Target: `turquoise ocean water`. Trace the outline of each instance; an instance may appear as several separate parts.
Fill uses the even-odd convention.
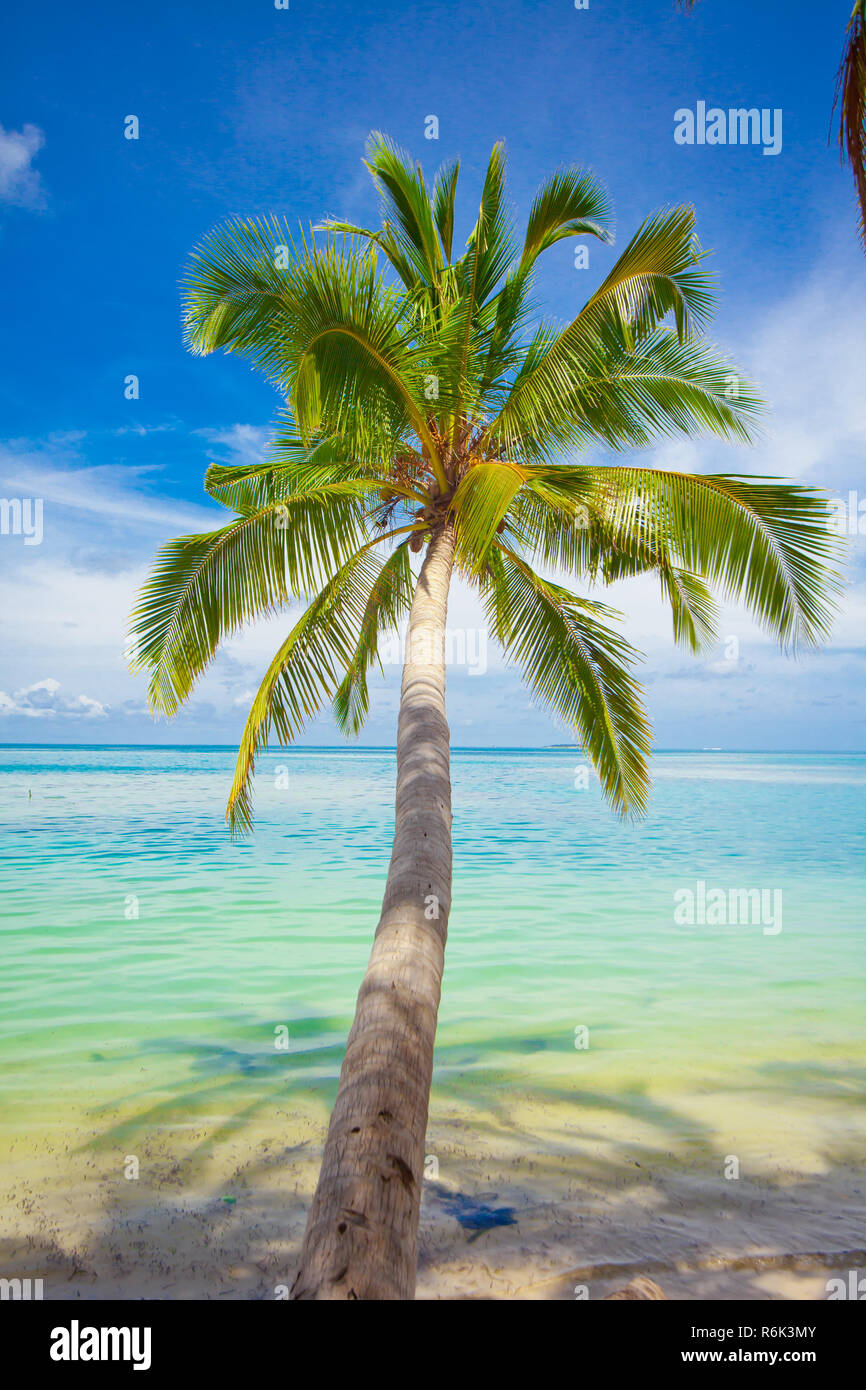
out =
[[[770,1148],[785,1134],[813,1167],[852,1157],[851,1107],[862,1106],[864,1008],[863,815],[866,757],[830,754],[656,754],[651,814],[640,824],[623,824],[606,808],[576,749],[453,752],[455,886],[438,1042],[433,1108],[482,1100],[490,1111],[517,1093],[538,1105],[576,1103],[638,1125],[659,1147],[686,1145],[717,1127],[721,1146],[738,1138],[760,1155],[764,1119]],[[48,1140],[85,1123],[91,1135],[110,1134],[120,1115],[170,1127],[285,1101],[312,1101],[327,1115],[390,858],[395,754],[387,750],[299,749],[268,754],[259,763],[256,836],[232,846],[222,820],[234,759],[230,749],[0,748],[2,943],[0,1085],[3,1143]],[[782,909],[771,920],[721,923],[675,921],[675,893],[763,889]]]

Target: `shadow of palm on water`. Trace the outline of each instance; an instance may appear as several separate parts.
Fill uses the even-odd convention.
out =
[[[213,1137],[240,1130],[277,1099],[308,1098],[320,1109],[325,1122],[335,1099],[347,1028],[344,1020],[313,1017],[292,1022],[293,1046],[288,1050],[245,1049],[176,1037],[150,1040],[140,1047],[139,1056],[149,1059],[159,1055],[187,1061],[187,1077],[171,1084],[171,1094],[140,1109],[127,1110],[135,1101],[154,1093],[152,1083],[98,1106],[92,1113],[96,1121],[123,1109],[123,1118],[95,1131],[80,1147],[80,1151],[99,1152],[114,1148],[159,1125],[182,1124],[210,1113],[216,1104],[230,1112]],[[639,1088],[626,1088],[616,1094],[574,1085],[556,1085],[526,1070],[485,1064],[484,1054],[533,1053],[550,1049],[549,1039],[514,1039],[497,1037],[472,1044],[441,1044],[437,1047],[430,1117],[446,1103],[457,1103],[486,1116],[486,1130],[528,1139],[533,1132],[515,1118],[515,1097],[526,1097],[538,1106],[553,1102],[574,1108],[573,1120],[580,1120],[583,1138],[599,1137],[585,1124],[588,1112],[610,1112],[629,1117],[692,1145],[709,1138],[709,1129]],[[557,1036],[555,1050],[565,1051]],[[322,1036],[332,1036],[336,1041],[321,1042]]]
[[[123,1117],[94,1131],[80,1146],[80,1153],[111,1150],[160,1125],[205,1124],[215,1105],[227,1113],[210,1131],[207,1142],[190,1150],[188,1158],[203,1154],[223,1136],[240,1132],[272,1104],[304,1099],[312,1102],[325,1124],[335,1097],[347,1030],[344,1019],[310,1017],[292,1022],[294,1045],[287,1051],[248,1050],[181,1038],[154,1039],[141,1046],[140,1055],[188,1059],[187,1080],[173,1083],[170,1095],[140,1109],[128,1109],[136,1100],[153,1093],[152,1084],[101,1105],[92,1112],[95,1122],[122,1109]],[[658,1136],[654,1142],[645,1136],[620,1143],[607,1161],[628,1170],[639,1157],[671,1157],[671,1143],[688,1152],[691,1161],[703,1157],[718,1161],[719,1149],[713,1126],[650,1093],[647,1086],[629,1086],[612,1093],[597,1087],[557,1083],[524,1068],[484,1065],[484,1052],[539,1052],[549,1047],[547,1039],[511,1040],[498,1034],[495,1039],[474,1044],[440,1044],[437,1048],[431,1107],[431,1123],[449,1106],[464,1107],[473,1117],[472,1132],[529,1141],[529,1151],[537,1140],[536,1121],[538,1107],[558,1107],[560,1140],[573,1149],[577,1140],[605,1139],[605,1133],[589,1124],[589,1116],[609,1114],[633,1121]],[[767,1094],[769,1082],[777,1099],[805,1096],[847,1105],[853,1097],[866,1101],[866,1069],[768,1061],[738,1078],[738,1091],[744,1096]],[[517,1118],[521,1100],[537,1108],[531,1120]],[[322,1043],[323,1034],[337,1039]]]

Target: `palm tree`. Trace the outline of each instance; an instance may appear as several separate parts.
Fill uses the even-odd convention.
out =
[[[833,114],[839,109],[838,142],[843,165],[846,161],[852,169],[859,210],[861,239],[866,249],[866,0],[854,0],[854,4],[846,29],[845,44],[837,76]],[[695,8],[698,0],[677,0],[679,7],[689,11]]]
[[[254,761],[269,741],[289,744],[326,700],[346,734],[358,733],[369,707],[368,678],[381,636],[409,617],[398,726],[395,833],[382,910],[348,1042],[294,1290],[295,1298],[411,1298],[433,1051],[451,893],[451,803],[443,646],[449,584],[456,571],[478,591],[493,633],[536,695],[574,729],[616,810],[641,814],[647,801],[650,733],[632,667],[637,654],[613,628],[614,611],[562,584],[568,571],[589,583],[654,572],[672,609],[674,636],[696,651],[715,638],[713,587],[741,599],[786,648],[821,640],[831,619],[831,535],[825,501],[802,486],[738,476],[705,476],[575,461],[588,444],[633,449],[661,436],[705,431],[748,442],[759,406],[751,389],[699,334],[713,304],[690,207],[657,212],[640,227],[610,272],[568,326],[533,322],[532,278],[540,255],[567,237],[610,239],[610,207],[595,178],[575,168],[557,172],[540,187],[519,240],[507,210],[503,146],[492,149],[476,221],[461,255],[453,252],[458,164],[441,168],[430,191],[420,170],[382,135],[373,135],[366,160],[384,205],[382,225],[371,231],[333,220],[294,241],[278,220],[235,221],[210,233],[194,254],[185,287],[185,332],[195,353],[225,349],[245,357],[277,387],[287,403],[268,458],[262,465],[208,468],[205,487],[236,516],[216,531],[165,545],[133,613],[132,668],[148,670],[152,710],[173,716],[227,634],[302,597],[307,604],[273,658],[250,708],[226,813],[234,833],[251,829]],[[409,555],[425,549],[415,583]]]
[[[859,209],[861,241],[866,249],[866,0],[856,0],[846,30],[846,41],[838,73],[834,111],[840,109],[838,140],[843,163],[847,161],[853,172]]]

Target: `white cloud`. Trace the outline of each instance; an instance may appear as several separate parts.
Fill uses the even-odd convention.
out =
[[[211,529],[216,518],[225,519],[219,509],[178,501],[156,490],[161,474],[157,469],[115,465],[88,466],[77,447],[79,436],[48,439],[42,448],[29,441],[0,442],[0,494],[43,498],[43,544],[37,547],[15,546],[5,539],[0,589],[0,604],[4,617],[4,640],[0,658],[0,688],[19,692],[2,700],[4,715],[28,720],[48,712],[97,716],[110,709],[117,718],[128,700],[140,694],[144,683],[129,675],[123,654],[129,615],[159,543],[170,536]],[[51,692],[38,680],[50,659],[53,674],[67,690],[87,690],[93,679],[101,697],[88,706],[90,696],[50,699]]]
[[[214,445],[218,446],[223,452],[222,462],[237,466],[264,462],[266,446],[273,432],[272,427],[238,423],[229,427],[218,429],[201,429],[196,432]]]
[[[0,200],[14,205],[35,209],[44,206],[44,192],[39,174],[32,166],[32,161],[45,142],[44,133],[34,125],[26,123],[20,131],[6,130],[0,125]]]
[[[122,525],[128,536],[131,524],[137,531],[156,530],[172,535],[213,528],[217,510],[174,501],[164,496],[149,494],[145,487],[157,470],[150,467],[109,465],[85,466],[63,466],[65,459],[31,446],[11,443],[0,447],[0,477],[5,495],[37,497],[44,499],[47,533],[52,509],[75,512],[98,518],[109,525]],[[92,528],[88,534],[91,542],[100,537]],[[219,520],[224,521],[224,514],[219,512]]]
[[[52,678],[47,678],[14,692],[11,696],[0,690],[0,716],[13,716],[29,718],[52,718],[58,715],[88,718],[105,718],[109,707],[86,695],[68,696],[61,694],[61,683]]]
[[[754,346],[755,368],[773,410],[768,445],[760,452],[768,459],[768,472],[797,477],[807,476],[832,490],[843,486],[851,477],[852,465],[861,469],[866,450],[866,392],[863,388],[863,365],[866,360],[866,323],[860,293],[840,281],[826,279],[812,281],[766,316]]]
[[[175,428],[172,424],[165,423],[145,426],[139,423],[119,427],[112,432],[119,437],[128,434],[133,434],[141,438],[148,437],[155,434],[171,431]],[[84,438],[83,432],[79,437]]]

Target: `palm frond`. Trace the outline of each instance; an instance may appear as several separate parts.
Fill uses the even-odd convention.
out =
[[[838,141],[843,162],[847,161],[853,174],[859,210],[861,239],[866,249],[866,0],[856,0],[847,26],[845,46],[837,76],[837,82],[833,111],[839,110]]]
[[[240,514],[247,515],[261,510],[304,488],[361,477],[380,475],[375,468],[349,465],[340,459],[340,452],[334,439],[321,439],[305,443],[289,421],[278,428],[268,446],[265,459],[237,465],[210,464],[205,475],[205,492],[224,506]]]
[[[699,654],[718,640],[718,610],[712,595],[702,579],[686,570],[677,566],[661,565],[659,570],[663,590],[667,597],[672,611],[674,638],[676,642],[689,647],[694,654]]]
[[[352,455],[387,461],[414,431],[427,450],[443,487],[444,475],[426,421],[423,390],[427,366],[422,347],[413,342],[405,300],[384,283],[368,253],[360,254],[354,243],[332,239],[323,247],[304,238],[298,247],[279,223],[251,220],[216,229],[196,252],[186,279],[185,310],[189,342],[198,351],[207,352],[219,347],[246,356],[262,374],[292,400],[294,418],[307,442],[319,434],[338,436]]]
[[[395,627],[401,617],[409,611],[412,595],[412,573],[409,561],[408,540],[400,543],[379,572],[370,590],[363,616],[356,645],[344,677],[334,696],[333,705],[337,725],[344,734],[358,735],[369,709],[368,671],[377,658],[379,641],[382,634]]]
[[[763,404],[739,370],[702,338],[682,340],[671,330],[658,329],[631,350],[611,332],[595,340],[579,363],[545,356],[537,372],[530,364],[523,382],[519,379],[500,415],[481,442],[529,462],[546,462],[583,449],[597,440],[614,449],[645,447],[660,438],[702,432],[743,443],[754,442]]]
[[[598,772],[604,792],[621,814],[639,814],[645,809],[649,788],[648,761],[650,733],[638,686],[629,668],[639,654],[606,624],[616,614],[606,606],[583,600],[540,576],[512,552],[498,545],[491,553],[488,573],[481,584],[489,621],[506,654],[518,662],[529,685],[576,733]]]
[[[612,241],[611,223],[612,215],[608,195],[600,183],[589,173],[577,167],[556,172],[548,178],[537,193],[530,212],[521,261],[525,265],[534,261],[542,252],[562,239],[577,236],[593,236],[605,242]]]
[[[187,698],[197,677],[206,669],[222,639],[256,617],[274,614],[287,602],[321,583],[321,576],[344,562],[366,539],[363,499],[370,484],[359,481],[333,484],[272,503],[213,532],[179,538],[163,546],[137,600],[131,618],[129,661],[132,670],[149,672],[148,699],[152,709],[172,716]]]
[[[381,562],[367,550],[354,555],[331,577],[293,627],[275,655],[252,702],[241,740],[226,816],[233,837],[252,828],[252,786],[256,757],[274,735],[280,744],[289,745],[326,700],[334,695],[342,672],[350,668],[372,588],[381,572]]]
[[[452,254],[457,182],[459,174],[459,160],[443,166],[437,173],[434,184],[433,201],[433,218],[439,234],[445,261],[450,262]]]
[[[282,320],[289,311],[283,253],[297,254],[289,227],[277,219],[237,219],[212,229],[192,253],[183,284],[183,315],[186,344],[192,351],[203,356],[220,348],[257,357],[263,332],[267,334],[274,320]]]
[[[706,340],[693,338],[682,343],[674,332],[662,329],[643,340],[633,352],[624,352],[614,347],[594,364],[593,372],[580,383],[567,406],[574,428],[568,432],[571,439],[600,439],[613,448],[644,446],[664,437],[705,433],[747,444],[754,442],[762,408],[761,400],[732,362],[720,356]]]
[[[654,571],[658,574],[664,595],[672,608],[674,639],[697,653],[716,640],[716,606],[705,582],[676,564],[662,543],[651,549],[645,534],[636,536],[631,528],[614,524],[606,514],[607,503],[603,480],[606,470],[589,468],[564,469],[553,467],[528,469],[526,482],[509,523],[511,534],[530,558],[537,559],[543,566],[584,574],[594,582],[609,583]]]
[[[369,138],[365,162],[380,192],[387,213],[386,222],[390,229],[394,220],[393,233],[402,250],[421,278],[427,282],[434,281],[443,267],[442,252],[421,167],[413,165],[409,156],[388,137],[379,132],[373,132]]]
[[[480,313],[507,269],[514,255],[513,234],[506,201],[504,146],[497,144],[492,150],[485,178],[477,220],[467,243],[468,249],[453,270],[457,298],[439,331],[438,373],[451,417],[450,439],[453,450],[461,427],[478,409],[483,343],[478,333]]]
[[[473,306],[484,304],[506,272],[516,250],[513,228],[508,207],[505,177],[506,165],[505,146],[500,142],[493,147],[485,176],[478,217],[468,242],[468,250],[460,264],[464,267],[462,288],[465,295],[471,298]]]
[[[501,287],[480,310],[478,316],[479,371],[478,386],[479,399],[486,407],[489,401],[493,414],[497,413],[515,375],[521,368],[527,351],[525,333],[534,305],[530,297],[532,286],[532,266],[523,262],[510,272]]]
[[[486,565],[489,548],[515,496],[526,480],[526,472],[518,465],[497,461],[484,461],[471,467],[459,484],[452,500],[452,511],[455,534],[455,558],[458,565],[470,573],[479,575]]]
[[[816,644],[829,634],[835,609],[834,595],[839,591],[839,540],[831,530],[831,511],[827,498],[816,489],[779,480],[727,475],[694,475],[662,470],[613,467],[599,471],[599,485],[603,493],[606,516],[614,530],[630,534],[637,549],[676,557],[680,566],[735,601],[744,602],[760,624],[787,648]]]
[[[555,336],[543,332],[532,345],[498,416],[487,426],[482,443],[501,439],[511,449],[529,424],[531,435],[555,437],[561,420],[567,425],[573,413],[569,406],[582,385],[604,372],[611,358],[627,358],[645,340],[656,341],[658,325],[670,312],[674,315],[678,340],[684,344],[708,316],[712,306],[711,279],[700,266],[703,255],[696,241],[693,208],[681,207],[655,214],[642,225],[608,275],[572,323]],[[566,432],[569,442],[573,442],[570,427]]]
[[[371,250],[377,248],[381,250],[394,268],[408,291],[412,294],[416,293],[422,283],[417,270],[411,263],[394,236],[389,224],[385,224],[380,231],[373,231],[336,218],[324,218],[313,230],[353,237],[370,243]]]

